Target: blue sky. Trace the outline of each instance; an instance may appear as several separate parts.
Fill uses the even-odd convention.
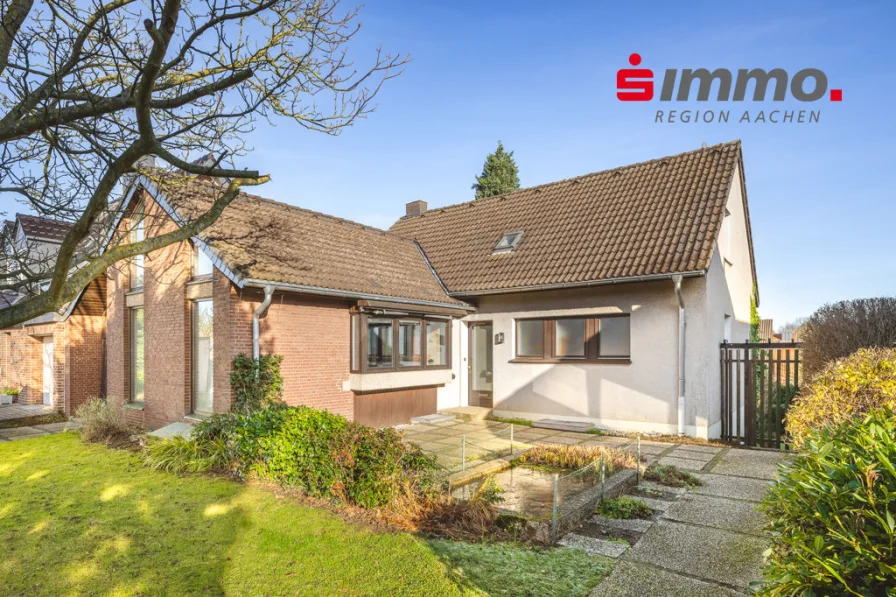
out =
[[[892,239],[896,209],[891,174],[896,167],[894,108],[896,85],[892,36],[896,26],[896,4],[889,2],[665,2],[638,3],[566,2],[555,6],[542,2],[371,2],[361,10],[362,29],[351,48],[361,65],[377,45],[414,58],[404,74],[382,90],[377,111],[336,138],[314,133],[284,121],[261,125],[249,140],[255,151],[242,165],[271,173],[272,181],[257,190],[261,195],[384,228],[402,215],[407,201],[424,198],[433,207],[470,200],[472,179],[499,138],[515,155],[524,187],[741,138],[743,147],[763,314],[779,323],[811,312],[823,303],[848,298],[896,294],[896,262]],[[785,68],[792,72],[811,66],[826,71],[831,87],[844,89],[843,103],[819,102],[802,106],[822,110],[821,123],[808,125],[728,124],[654,124],[653,115],[659,104],[625,104],[615,99],[615,74],[632,52],[640,52],[647,68]]]

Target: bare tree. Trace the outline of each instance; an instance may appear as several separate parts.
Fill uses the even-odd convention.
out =
[[[211,225],[244,185],[257,185],[269,180],[261,171],[235,169],[234,159],[249,153],[243,141],[259,120],[283,117],[309,130],[334,134],[374,109],[372,101],[385,81],[399,74],[407,58],[377,52],[370,65],[359,70],[347,56],[347,46],[358,30],[357,9],[340,11],[338,0],[107,0],[0,0],[0,193],[13,194],[36,213],[73,223],[52,263],[35,263],[13,255],[0,275],[0,290],[43,288],[0,310],[0,329],[61,307],[113,263],[190,238]],[[101,250],[87,241],[94,235],[102,237],[121,177],[136,172],[159,175],[142,167],[141,157],[152,155],[162,159],[169,170],[222,179],[221,191],[209,208],[174,231],[133,243],[120,243]],[[214,156],[210,160],[196,161],[195,156]]]

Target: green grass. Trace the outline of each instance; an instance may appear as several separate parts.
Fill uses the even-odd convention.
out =
[[[575,597],[588,595],[601,579],[611,572],[613,561],[597,556],[592,556],[583,551],[564,548],[542,549],[513,544],[471,544],[449,541],[432,541],[432,550],[452,566],[454,573],[461,582],[480,588],[493,597],[506,596]]]
[[[656,482],[671,487],[691,487],[702,486],[703,482],[699,478],[692,474],[673,465],[661,465],[654,463],[647,468],[643,475],[644,479]]]
[[[0,444],[0,536],[3,546],[0,562],[0,585],[4,594],[53,595],[447,595],[480,595],[491,578],[503,578],[504,587],[520,587],[519,580],[500,576],[517,564],[494,559],[467,568],[463,579],[439,558],[446,552],[455,553],[447,542],[430,544],[410,534],[381,532],[348,522],[327,511],[304,506],[261,487],[205,476],[180,477],[143,467],[137,454],[82,443],[76,434],[61,434]],[[598,572],[573,571],[573,562],[588,562],[581,553],[559,557],[557,567],[569,577],[564,586],[582,586]],[[526,564],[525,576],[538,576],[540,568]]]
[[[653,514],[652,510],[640,500],[626,496],[622,496],[616,498],[608,499],[601,502],[598,513],[608,518],[623,519],[639,518],[644,519],[650,518]]]
[[[0,429],[16,428],[19,427],[53,423],[69,421],[67,417],[61,413],[51,413],[20,418],[0,421]]]

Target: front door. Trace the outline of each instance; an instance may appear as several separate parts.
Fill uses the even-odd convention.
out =
[[[469,352],[470,356],[468,369],[470,377],[469,405],[493,408],[493,327],[491,322],[478,322],[470,324]]]
[[[43,404],[48,405],[52,405],[52,401],[54,382],[54,357],[54,345],[52,337],[44,337],[42,349],[43,377]]]

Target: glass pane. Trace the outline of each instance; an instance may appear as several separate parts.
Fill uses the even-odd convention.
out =
[[[435,322],[429,321],[427,324],[427,342],[426,346],[427,366],[444,366],[448,364],[447,355],[447,322]]]
[[[473,391],[492,391],[492,348],[492,325],[474,325],[472,335],[471,358],[472,387]]]
[[[555,321],[555,343],[554,352],[557,357],[585,357],[585,319],[560,319]]]
[[[213,412],[213,301],[201,301],[194,303],[194,321],[193,330],[194,364],[193,368],[194,382],[194,399],[193,408],[194,412],[208,413]]]
[[[203,250],[198,247],[195,249],[196,253],[194,277],[210,275],[213,273],[213,266],[212,262]]]
[[[392,345],[393,333],[392,319],[386,319],[368,318],[368,349],[367,354],[368,364],[368,368],[392,368],[393,356],[393,349]]]
[[[131,242],[139,242],[145,240],[144,224],[143,205],[137,207],[131,221]],[[143,286],[144,282],[144,255],[138,255],[133,258],[132,265],[133,263],[131,282],[131,288],[138,288]]]
[[[630,317],[605,317],[600,319],[600,329],[599,333],[600,351],[600,357],[626,357],[630,356]]]
[[[421,324],[419,321],[399,320],[399,364],[403,367],[412,367],[421,366]]]
[[[131,288],[139,288],[144,286],[144,255],[138,255],[133,258],[133,265],[131,283]]]
[[[543,320],[521,320],[517,322],[517,356],[543,357],[544,353],[544,325]]]
[[[140,309],[133,309],[131,312],[131,397],[132,401],[144,401],[144,371],[145,367],[144,352],[144,312],[142,308]]]

